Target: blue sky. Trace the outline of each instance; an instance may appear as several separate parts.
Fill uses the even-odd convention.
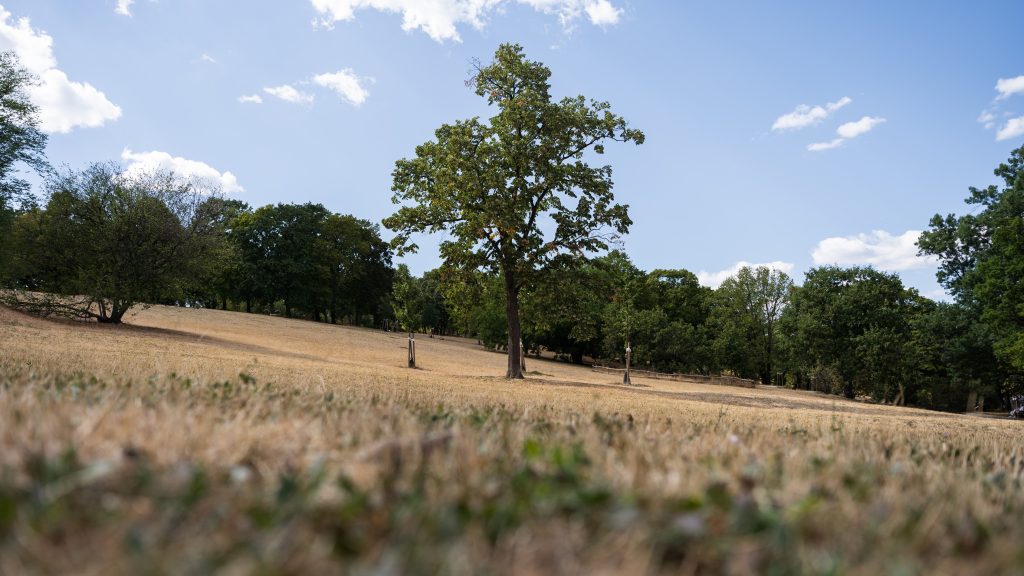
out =
[[[938,296],[933,264],[914,256],[913,240],[934,212],[963,212],[967,186],[993,183],[992,169],[1024,142],[1024,2],[663,2],[632,0],[303,0],[278,1],[140,0],[0,0],[0,49],[14,49],[43,82],[33,90],[50,137],[48,155],[53,163],[81,167],[93,161],[118,159],[135,170],[160,165],[215,179],[233,196],[253,204],[314,201],[376,222],[390,213],[390,169],[443,123],[490,112],[465,84],[472,57],[487,60],[500,42],[515,41],[553,70],[553,93],[601,98],[648,136],[644,146],[612,146],[604,157],[614,166],[617,198],[630,205],[634,225],[624,247],[641,268],[687,268],[713,286],[741,263],[774,263],[797,278],[816,263],[867,264],[897,272],[928,296]],[[405,258],[415,272],[437,266],[436,242],[426,240],[420,254]]]

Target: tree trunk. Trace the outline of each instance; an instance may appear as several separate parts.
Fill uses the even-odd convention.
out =
[[[110,313],[111,314],[107,315],[105,306],[101,309],[102,313],[99,322],[104,323],[117,324],[121,324],[123,316],[132,305],[129,303],[115,302],[111,302]]]
[[[246,298],[245,309],[246,313],[251,313],[252,311],[252,298]]]
[[[583,352],[579,350],[573,350],[570,354],[572,364],[583,364]]]
[[[521,329],[519,313],[518,290],[514,285],[514,281],[506,273],[507,320],[508,326],[508,366],[506,378],[511,379],[524,379],[521,361]]]
[[[843,394],[845,398],[851,399],[855,398],[854,388],[852,383],[848,383],[844,382],[843,387]]]

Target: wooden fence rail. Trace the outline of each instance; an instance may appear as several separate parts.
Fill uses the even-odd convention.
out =
[[[750,388],[757,388],[758,381],[729,376],[716,376],[681,374],[671,374],[632,369],[631,368],[630,373],[638,377],[665,380],[693,382],[716,385],[723,385]],[[601,366],[595,366],[591,368],[597,372],[622,375],[624,369]]]

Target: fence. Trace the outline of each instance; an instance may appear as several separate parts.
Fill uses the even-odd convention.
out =
[[[715,385],[722,385],[749,388],[754,388],[758,386],[758,381],[729,376],[716,376],[662,373],[632,369],[630,371],[631,375],[638,377],[664,380],[694,382]],[[594,365],[592,369],[597,372],[622,375],[624,371],[624,369]]]

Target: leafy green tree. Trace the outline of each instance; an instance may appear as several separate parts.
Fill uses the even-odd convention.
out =
[[[585,355],[597,358],[600,353],[604,311],[611,288],[608,277],[598,258],[581,266],[551,267],[525,296],[523,301],[524,317],[524,342],[536,348],[543,348],[568,356],[573,363],[581,364]]]
[[[315,244],[323,223],[330,214],[320,203],[266,205],[248,214],[242,214],[235,222],[236,231],[233,236],[240,250],[241,257],[252,266],[253,290],[259,300],[269,304],[279,300],[283,301],[285,317],[291,317],[295,308],[313,312],[319,303],[328,298],[325,294],[329,289],[317,276]]]
[[[83,171],[54,175],[47,184],[49,198],[45,208],[26,213],[19,219],[14,236],[19,287],[48,292],[43,295],[17,291],[7,297],[10,303],[43,314],[62,314],[82,318],[92,318],[105,323],[121,323],[124,314],[135,304],[181,300],[200,275],[217,232],[214,215],[202,210],[210,191],[166,173],[133,176],[121,172],[115,165],[97,164]]]
[[[48,167],[44,154],[47,138],[39,129],[38,109],[29,98],[27,89],[35,80],[20,64],[13,52],[0,52],[0,281],[4,280],[5,272],[10,264],[12,227],[20,207],[31,205],[31,197],[28,182],[19,176],[19,167],[23,165],[39,172],[45,171]]]
[[[870,393],[883,400],[905,397],[906,369],[889,371],[899,377],[891,381],[880,382],[876,379],[893,357],[908,357],[913,353],[912,322],[919,313],[919,298],[915,290],[905,288],[897,275],[881,272],[869,267],[844,268],[826,266],[812,269],[807,273],[803,286],[793,292],[791,304],[783,312],[790,317],[792,345],[802,370],[808,373],[823,370],[836,374],[839,379],[843,395],[852,399],[857,393]]]
[[[948,411],[963,411],[971,395],[999,399],[1000,392],[1017,393],[1021,391],[1012,389],[1000,390],[1000,384],[1008,382],[1007,367],[996,358],[994,350],[994,336],[988,325],[982,322],[980,310],[962,304],[939,303],[915,321],[915,340],[921,353],[922,386],[914,400],[920,405]]]
[[[628,127],[625,120],[611,112],[609,104],[578,97],[552,101],[549,82],[550,70],[541,63],[527,60],[520,46],[507,44],[500,46],[491,65],[477,64],[471,84],[499,112],[486,123],[476,118],[444,125],[435,132],[436,138],[417,147],[415,158],[399,160],[393,173],[393,202],[404,205],[383,223],[397,233],[393,243],[401,252],[417,249],[410,239],[413,233],[446,231],[452,235],[440,247],[447,265],[471,269],[485,269],[503,278],[509,355],[507,378],[523,378],[519,360],[521,331],[519,299],[522,291],[534,283],[537,273],[561,259],[579,259],[592,252],[604,250],[615,235],[626,233],[630,224],[626,206],[614,204],[610,166],[592,167],[584,159],[584,153],[603,154],[605,141],[643,142],[644,133]]]
[[[419,297],[416,283],[406,264],[400,264],[395,271],[392,292],[392,309],[399,327],[404,331],[411,332],[416,331],[421,325],[420,311],[417,305]]]
[[[936,255],[941,260],[937,278],[964,306],[980,308],[983,321],[989,324],[995,336],[995,350],[1000,359],[1020,371],[1024,371],[1024,146],[1013,151],[1007,162],[999,165],[994,174],[1003,180],[1003,186],[992,185],[982,189],[971,187],[966,203],[980,210],[976,214],[933,216],[929,229],[922,234],[918,243],[922,253]]]
[[[442,273],[438,268],[424,273],[420,281],[421,287],[420,291],[423,327],[434,333],[443,335],[449,333],[451,316],[445,301],[442,283]]]
[[[333,324],[341,315],[349,315],[354,323],[360,325],[363,314],[376,312],[376,305],[381,295],[390,292],[392,277],[390,247],[380,238],[378,227],[370,222],[347,215],[330,214],[322,222],[319,231],[313,239],[317,282],[323,289],[317,292],[316,307],[325,310]]]
[[[202,250],[205,256],[198,267],[191,286],[186,291],[185,300],[191,305],[201,304],[206,307],[228,309],[228,301],[245,300],[239,297],[238,283],[240,278],[239,267],[242,261],[237,247],[231,239],[234,223],[240,215],[251,211],[249,205],[242,201],[214,195],[204,200],[198,208],[197,215],[204,220],[211,229],[204,237],[207,244]]]
[[[717,348],[724,363],[736,372],[748,377],[757,376],[765,384],[771,384],[778,356],[777,341],[778,324],[788,300],[793,283],[790,277],[783,272],[762,266],[755,269],[744,267],[734,276],[725,280],[716,291],[715,325],[718,336]]]

